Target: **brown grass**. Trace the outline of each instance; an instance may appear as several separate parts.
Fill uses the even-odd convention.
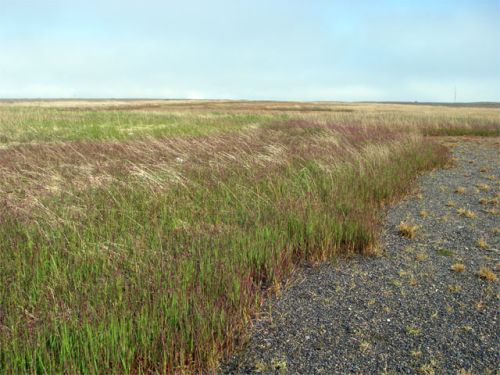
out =
[[[451,268],[454,272],[460,273],[465,271],[465,265],[462,263],[456,263],[452,265]]]
[[[495,273],[490,269],[486,267],[481,267],[478,273],[478,276],[481,278],[491,282],[495,282],[497,281],[497,277]]]
[[[462,216],[470,219],[474,219],[478,216],[474,212],[468,209],[461,208],[457,210],[457,214],[460,216]]]
[[[415,238],[417,231],[419,227],[418,226],[407,221],[401,221],[397,228],[399,233],[403,236],[407,238],[411,239]]]

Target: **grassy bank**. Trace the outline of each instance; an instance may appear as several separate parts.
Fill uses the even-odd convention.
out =
[[[382,205],[405,194],[417,174],[445,163],[447,151],[415,131],[403,131],[395,125],[374,123],[350,125],[313,114],[266,114],[262,108],[256,114],[217,114],[212,122],[187,123],[185,134],[142,132],[139,137],[75,136],[75,130],[64,130],[65,137],[47,130],[42,142],[18,144],[27,140],[19,129],[11,130],[0,154],[2,181],[0,228],[0,372],[73,373],[116,373],[179,372],[214,366],[221,357],[233,349],[250,318],[258,308],[265,290],[283,280],[300,261],[321,261],[340,252],[376,252],[377,226]],[[187,119],[205,113],[175,115]]]

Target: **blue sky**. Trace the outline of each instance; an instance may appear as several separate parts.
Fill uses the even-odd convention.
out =
[[[421,1],[231,0],[202,1],[198,0],[169,1],[149,0],[0,0],[0,97],[88,97],[207,98],[295,100],[362,100],[453,101],[456,86],[458,101],[500,101],[500,1],[435,1]]]

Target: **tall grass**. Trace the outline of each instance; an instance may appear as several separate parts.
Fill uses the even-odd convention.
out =
[[[185,139],[165,138],[126,143],[106,153],[105,148],[83,142],[66,145],[35,145],[32,160],[22,147],[3,149],[4,175],[8,176],[9,192],[0,201],[3,208],[0,223],[0,373],[173,373],[213,367],[222,356],[231,351],[260,303],[265,290],[284,279],[299,262],[322,260],[340,252],[371,252],[377,240],[377,225],[381,206],[406,192],[417,173],[437,167],[447,159],[446,149],[427,139],[383,126],[353,126],[304,119],[286,122],[273,122],[243,131]],[[79,172],[66,172],[69,164],[79,171],[83,162],[95,173],[107,176],[104,183],[72,184]],[[62,182],[58,190],[49,192],[35,183],[36,178],[47,182],[56,174]],[[65,146],[70,158],[53,151]],[[28,188],[13,192],[16,183]]]
[[[383,104],[361,103],[290,103],[268,102],[200,101],[153,101],[101,102],[62,101],[35,103],[30,102],[9,104],[0,102],[0,147],[13,144],[84,140],[127,140],[166,136],[200,136],[258,127],[277,120],[302,119],[308,121],[334,123],[346,126],[372,126],[389,125],[402,131],[430,135],[500,135],[500,106],[454,106]]]

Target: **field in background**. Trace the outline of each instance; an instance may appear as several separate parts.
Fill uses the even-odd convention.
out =
[[[417,174],[445,164],[448,152],[428,135],[500,135],[500,109],[496,107],[449,107],[432,105],[197,101],[51,101],[0,103],[0,372],[128,373],[175,372],[213,366],[236,346],[251,316],[257,311],[264,292],[280,283],[300,261],[320,261],[339,253],[359,251],[369,254],[377,253],[377,226],[382,206],[405,194]]]

